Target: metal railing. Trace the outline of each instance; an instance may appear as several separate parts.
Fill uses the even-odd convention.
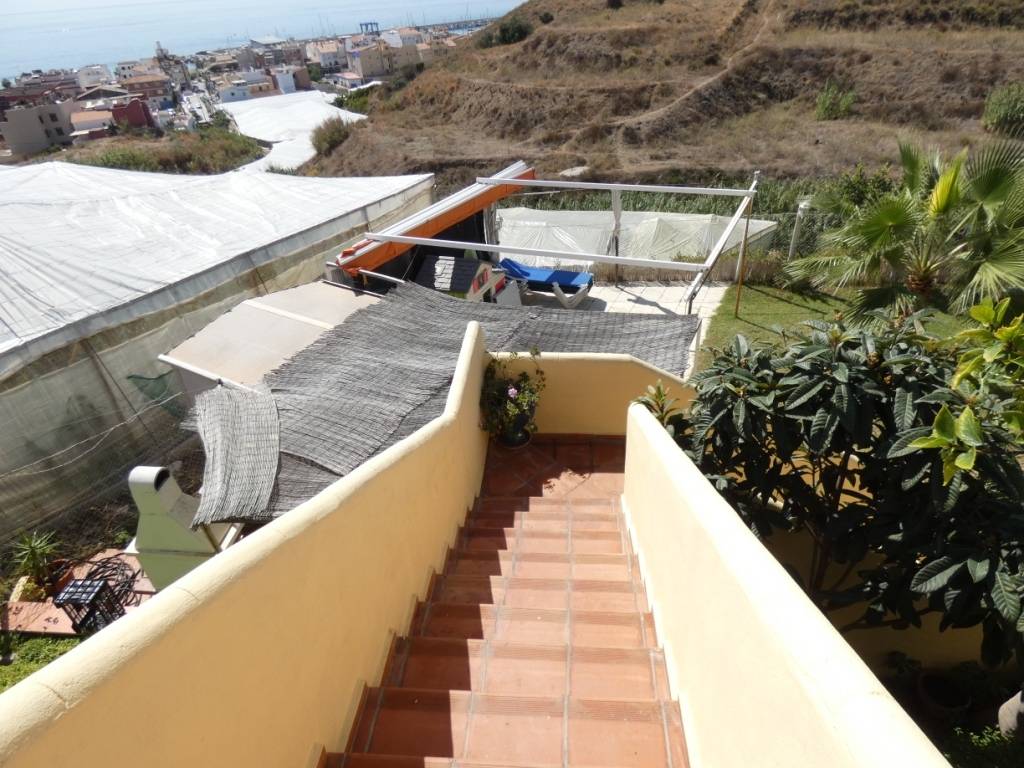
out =
[[[757,194],[760,172],[756,172],[750,186],[746,189],[610,183],[536,179],[515,179],[511,183],[509,177],[519,170],[517,165],[494,176],[477,178],[474,186],[497,186],[511,184],[525,188],[548,188],[564,190],[607,191],[611,193],[611,208],[614,221],[609,254],[551,250],[508,245],[408,236],[395,230],[410,229],[405,222],[378,233],[368,233],[364,235],[366,241],[478,251],[575,261],[605,263],[616,265],[697,273],[683,295],[688,314],[692,314],[694,300],[721,256],[741,219],[745,218],[744,233],[741,240],[736,275],[741,283],[746,253],[753,199]],[[742,198],[725,229],[702,264],[618,256],[620,240],[623,192],[720,196]],[[362,254],[362,249],[358,253],[338,260],[339,267],[351,263]],[[435,212],[431,207],[416,216],[423,221]]]

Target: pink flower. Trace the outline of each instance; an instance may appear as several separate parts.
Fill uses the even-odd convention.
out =
[[[513,398],[517,397],[518,393],[518,390],[514,387],[509,387],[508,392],[507,391],[509,398]]]

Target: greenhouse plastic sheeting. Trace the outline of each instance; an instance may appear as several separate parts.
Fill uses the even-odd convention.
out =
[[[244,168],[259,171],[269,168],[294,169],[313,158],[316,153],[311,141],[311,133],[327,119],[339,117],[346,122],[364,120],[365,116],[334,107],[332,103],[335,96],[313,90],[222,104],[219,108],[231,115],[242,134],[273,145],[268,155]]]
[[[703,262],[728,225],[730,217],[707,214],[693,214],[625,211],[621,215],[619,256],[664,261]],[[612,211],[547,210],[524,208],[498,209],[498,243],[506,245],[539,249],[601,254],[610,254],[614,222]],[[514,255],[514,260],[533,266],[588,268],[594,263],[583,260],[562,260],[554,258]],[[756,219],[750,219],[749,240],[755,244],[777,227],[775,222]],[[734,229],[727,242],[725,252],[739,245],[743,235],[742,224]]]
[[[350,179],[317,179],[256,172],[197,177],[137,173],[57,163],[0,170],[0,425],[0,546],[20,532],[55,521],[71,509],[85,509],[98,497],[123,491],[129,469],[140,464],[166,464],[188,435],[177,426],[190,405],[177,374],[156,359],[244,300],[308,283],[322,274],[324,262],[370,227],[384,227],[430,204],[432,176]]]
[[[341,117],[346,123],[362,120],[365,116],[334,107],[332,103],[335,96],[317,91],[302,91],[294,93],[253,99],[222,104],[220,108],[232,116],[240,133],[258,140],[271,143],[292,139],[309,134],[328,118]]]
[[[364,224],[429,189],[431,176],[319,179],[272,174],[232,173],[204,177],[130,172],[53,162],[5,170],[0,177],[0,377],[52,350],[143,315],[184,302],[238,274],[327,236],[316,229],[351,215],[347,228]]]

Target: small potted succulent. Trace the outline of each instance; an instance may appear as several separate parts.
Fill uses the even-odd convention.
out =
[[[535,349],[530,353],[537,369],[532,377],[528,372],[513,374],[508,370],[508,365],[503,360],[492,360],[485,371],[481,397],[482,426],[495,440],[506,447],[515,448],[526,446],[537,428],[534,419],[539,396],[545,385],[545,377],[537,362],[538,353]],[[512,354],[509,359],[515,359],[518,355]]]

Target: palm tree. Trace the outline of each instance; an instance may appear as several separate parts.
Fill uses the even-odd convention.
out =
[[[902,182],[897,189],[858,206],[834,197],[821,196],[815,201],[820,210],[841,216],[846,222],[824,236],[824,246],[818,253],[793,261],[788,268],[789,276],[823,287],[862,285],[851,304],[854,316],[863,316],[872,309],[885,308],[905,314],[929,305],[961,314],[985,298],[997,300],[1012,289],[1024,288],[1024,142],[997,142],[969,154],[965,150],[950,160],[901,143]]]

